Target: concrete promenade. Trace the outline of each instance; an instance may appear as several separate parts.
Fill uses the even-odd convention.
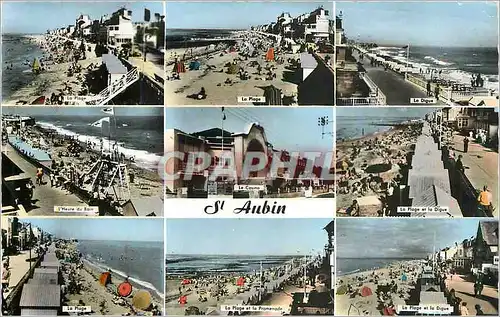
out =
[[[469,313],[469,315],[474,316],[476,315],[475,305],[479,304],[483,312],[487,315],[498,315],[498,289],[491,286],[485,285],[484,286],[481,296],[474,297],[474,282],[469,280],[464,276],[454,275],[452,279],[447,279],[446,283],[448,291],[452,289],[456,290],[456,296],[462,300],[462,302],[466,302]]]
[[[75,195],[63,189],[50,186],[50,182],[48,176],[44,176],[44,183],[46,184],[40,186],[36,185],[36,175],[37,167],[35,166],[23,157],[9,144],[5,144],[3,147],[3,152],[21,169],[30,177],[35,185],[32,201],[32,206],[24,206],[29,216],[44,216],[48,215],[53,216],[85,216],[85,214],[79,213],[54,213],[54,206],[87,206],[87,204],[82,201]]]
[[[421,90],[415,85],[405,80],[403,75],[398,74],[391,70],[384,70],[383,66],[377,67],[371,66],[369,58],[365,57],[362,61],[360,58],[358,53],[354,53],[354,57],[362,64],[370,78],[386,96],[387,105],[397,105],[402,106],[410,104],[410,98],[424,98],[428,97],[425,91]],[[437,105],[446,105],[442,101],[438,101]]]
[[[493,217],[498,217],[498,164],[499,154],[491,149],[485,147],[473,141],[469,141],[468,152],[464,154],[463,141],[464,137],[458,134],[453,134],[453,145],[455,153],[455,156],[462,155],[462,161],[465,168],[465,174],[474,187],[478,190],[482,190],[484,185],[488,185],[493,197],[492,205],[496,208],[493,212]]]

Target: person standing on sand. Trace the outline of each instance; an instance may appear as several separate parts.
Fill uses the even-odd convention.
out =
[[[469,138],[466,135],[463,140],[464,152],[465,153],[469,152],[468,151]]]

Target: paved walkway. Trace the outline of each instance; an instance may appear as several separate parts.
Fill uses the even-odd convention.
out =
[[[370,65],[370,59],[366,57],[361,61],[357,53],[353,54],[357,60],[361,62],[366,70],[369,77],[379,88],[386,96],[387,105],[397,105],[402,106],[410,104],[410,98],[427,98],[427,93],[420,89],[410,82],[405,81],[403,76],[390,70],[385,71],[383,67],[374,67]],[[436,104],[444,105],[443,101]]]
[[[11,274],[9,284],[9,290],[12,290],[21,280],[29,270],[30,266],[30,262],[26,261],[29,259],[29,251],[22,251],[19,255],[9,256],[9,265]],[[32,250],[32,258],[36,258],[36,253]]]
[[[476,312],[475,305],[478,304],[480,305],[482,310],[485,314],[489,314],[498,315],[498,289],[491,286],[485,285],[484,286],[481,296],[474,297],[474,283],[466,280],[463,276],[455,275],[452,280],[447,279],[448,290],[455,289],[457,297],[463,300],[462,301],[467,303],[467,307],[469,311],[469,315],[475,316]]]
[[[11,145],[7,144],[3,146],[3,152],[21,169],[30,177],[35,185],[32,201],[32,206],[25,206],[29,216],[49,215],[54,216],[85,216],[85,214],[79,213],[54,213],[54,206],[87,206],[87,204],[82,201],[76,196],[69,192],[55,187],[51,187],[47,176],[44,177],[44,181],[49,183],[40,186],[36,185],[36,167],[20,155],[18,153]]]
[[[455,133],[453,137],[454,148],[457,156],[462,155],[462,159],[465,169],[465,174],[474,187],[481,191],[484,185],[488,185],[493,196],[493,205],[496,209],[493,213],[493,217],[498,217],[498,170],[499,154],[496,152],[473,141],[469,141],[468,153],[463,153],[463,136]]]

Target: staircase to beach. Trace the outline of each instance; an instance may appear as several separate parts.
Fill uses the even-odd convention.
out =
[[[126,90],[130,86],[134,83],[139,80],[139,70],[135,67],[125,75],[119,80],[113,83],[101,91],[98,95],[94,96],[91,100],[86,103],[89,105],[104,105],[116,96]]]

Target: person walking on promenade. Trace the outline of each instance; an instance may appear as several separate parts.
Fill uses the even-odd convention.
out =
[[[468,316],[469,314],[468,307],[467,309],[467,304],[466,302],[462,302],[460,308],[460,316]]]
[[[486,184],[483,188],[483,191],[481,191],[477,199],[478,203],[479,201],[479,206],[483,212],[487,214],[490,218],[492,216],[493,212],[492,197],[493,199],[492,194],[489,190],[489,188]]]
[[[481,306],[478,304],[476,304],[475,307],[476,312],[475,316],[478,316],[485,315],[483,311],[482,310]]]
[[[439,100],[439,95],[440,89],[439,84],[436,84],[435,89],[434,91],[436,100]]]
[[[464,152],[465,153],[469,152],[468,151],[469,138],[466,135],[463,140]]]
[[[427,96],[430,97],[431,95],[431,81],[429,81],[431,80],[427,81],[427,86],[426,84],[427,92]]]
[[[463,173],[464,171],[464,166],[462,160],[462,155],[459,155],[457,159],[455,165],[456,163],[456,169],[461,172]]]
[[[481,294],[483,289],[483,285],[482,278],[481,274],[478,274],[476,277],[474,284],[474,297],[481,296]]]

